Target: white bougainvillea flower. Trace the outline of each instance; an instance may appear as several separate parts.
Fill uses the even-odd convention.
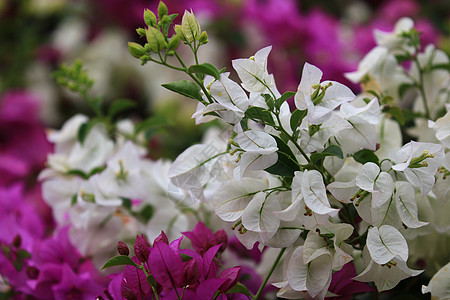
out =
[[[302,74],[302,78],[295,96],[295,105],[300,110],[308,109],[307,120],[312,124],[320,124],[329,119],[333,110],[341,104],[355,99],[355,96],[351,90],[343,84],[333,81],[325,81],[321,83],[322,71],[317,67],[307,63],[305,63]],[[322,96],[320,96],[322,87],[327,89]],[[317,101],[319,103],[314,103],[313,101]],[[318,99],[318,97],[322,97],[322,99]]]
[[[407,17],[403,17],[397,21],[392,32],[385,32],[378,29],[374,29],[374,37],[377,45],[385,47],[389,50],[394,53],[403,53],[405,50],[412,54],[415,52],[415,48],[407,45],[408,39],[401,36],[402,32],[409,32],[414,26],[414,22],[411,18]]]
[[[438,299],[450,299],[450,261],[438,271],[432,278],[427,286],[423,285],[422,288],[422,292],[423,294],[427,293],[431,293],[433,299],[435,297]]]
[[[383,225],[379,227],[373,227],[369,229],[367,239],[367,247],[369,251],[371,257],[374,262],[381,265],[386,264],[396,257],[401,260],[406,262],[408,258],[408,246],[406,241],[402,234],[395,228],[389,225]]]
[[[421,143],[412,141],[405,145],[397,152],[393,156],[393,160],[396,164],[391,168],[396,171],[403,171],[408,181],[414,186],[420,188],[422,196],[423,197],[430,192],[435,182],[434,176],[437,170],[442,164],[444,160],[444,149],[441,145],[430,143]]]
[[[48,155],[48,163],[51,168],[61,172],[66,172],[70,170],[81,170],[87,174],[95,168],[103,166],[110,155],[114,147],[114,143],[107,137],[106,130],[102,124],[97,124],[90,130],[82,145],[78,140],[73,146],[68,153],[56,153]]]
[[[214,197],[213,206],[216,213],[222,220],[226,221],[233,222],[241,218],[243,212],[249,202],[253,199],[254,195],[263,190],[268,188],[269,184],[267,180],[250,178],[243,178],[239,181],[230,181],[219,187]]]
[[[218,103],[213,103],[206,106],[200,102],[197,104],[197,109],[191,117],[195,119],[196,124],[207,123],[217,118],[219,118],[225,122],[233,125],[239,123],[245,114],[238,111],[233,111],[228,109],[224,107]],[[211,115],[215,113],[217,115]]]
[[[392,178],[389,174],[385,172],[381,172],[379,166],[374,163],[370,162],[365,164],[364,164],[359,174],[355,179],[355,184],[363,190],[372,194],[372,207],[379,207],[388,201],[392,195],[394,190],[394,183]],[[354,204],[357,205],[360,200],[364,197],[364,193],[360,193],[361,198]]]
[[[307,264],[304,263],[304,250],[303,245],[295,249],[290,257],[286,272],[286,277],[290,287],[294,290],[300,292],[307,292],[311,298],[317,297],[317,299],[323,299],[331,282],[332,269],[331,268],[331,254],[325,251],[321,251],[321,255],[317,256]]]
[[[419,221],[418,216],[418,210],[416,201],[414,188],[409,182],[403,181],[396,182],[395,200],[397,211],[402,221],[407,227],[412,228],[418,228],[429,224],[429,222],[423,222]]]
[[[376,150],[377,137],[376,130],[376,125],[380,119],[380,109],[378,101],[375,97],[366,105],[362,107],[356,107],[348,103],[343,103],[340,108],[340,113],[343,118],[346,119],[352,128],[341,130],[338,134],[337,139],[338,139],[343,151],[347,153],[354,153],[362,149]]]
[[[325,145],[331,137],[336,136],[341,132],[346,129],[353,129],[352,125],[336,113],[332,113],[329,119],[320,125],[320,129],[311,136],[309,130],[309,125],[308,121],[304,119],[299,127],[300,131],[300,135],[299,142],[302,148],[306,153],[319,152],[323,150]]]
[[[264,233],[267,239],[269,239],[275,234],[278,229],[280,224],[280,220],[272,213],[275,211],[279,211],[281,207],[277,197],[267,194],[263,192],[258,192],[248,204],[244,210],[242,214],[242,223],[247,230],[250,230],[255,232]]]
[[[238,143],[241,149],[247,152],[255,153],[264,155],[273,153],[277,151],[278,149],[276,141],[271,135],[263,131],[255,130],[247,130],[249,131],[244,131],[238,134],[233,140]]]
[[[366,246],[365,246],[362,256],[363,260],[367,266],[360,274],[353,278],[355,280],[365,282],[374,282],[379,292],[392,289],[402,280],[409,277],[419,275],[424,271],[417,270],[413,270],[408,267],[405,261],[396,257],[395,257],[388,263],[384,265],[377,264],[371,259]]]
[[[201,195],[198,200],[202,200],[203,193],[202,188],[211,177],[211,170],[213,166],[218,158],[217,156],[218,152],[216,148],[209,144],[198,144],[188,148],[176,158],[169,170],[168,175],[173,185],[181,189],[192,192],[193,195]]]
[[[84,115],[78,114],[69,119],[65,122],[60,130],[56,131],[50,130],[47,136],[49,141],[55,144],[55,153],[64,153],[68,154],[74,145],[77,141],[78,131],[80,126],[84,123],[88,121],[88,117]]]
[[[450,109],[450,104],[449,104],[447,109],[447,113],[442,117],[438,119],[434,122],[430,120],[429,123],[429,127],[434,129],[436,133],[436,137],[446,148],[450,148],[450,112],[449,107]]]
[[[270,76],[267,71],[267,57],[271,50],[271,46],[259,50],[252,58],[246,59],[237,59],[232,61],[232,64],[242,82],[243,88],[250,92],[262,93],[266,91],[268,86],[269,88],[274,86],[273,76]]]
[[[328,200],[325,187],[321,173],[316,170],[306,170],[302,177],[301,188],[301,192],[303,196],[305,204],[314,212],[318,214],[325,215],[336,216],[339,211],[339,209],[332,208]]]
[[[247,109],[249,105],[249,100],[245,92],[240,85],[228,78],[229,73],[222,73],[219,80],[218,80],[213,83],[210,88],[211,96],[221,105],[229,110],[233,111],[239,115],[244,114]]]

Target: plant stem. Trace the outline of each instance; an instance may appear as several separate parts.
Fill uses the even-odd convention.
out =
[[[263,290],[269,279],[279,262],[286,249],[287,248],[282,248],[279,254],[271,268],[269,272],[259,289],[255,296],[254,295],[253,300],[258,300]]]
[[[424,88],[423,83],[424,85],[423,78],[423,69],[422,69],[418,60],[417,57],[414,57],[414,62],[416,63],[419,74],[419,80],[418,87],[422,97],[423,103],[425,110],[425,114],[427,118],[427,119],[431,119],[431,117],[428,105]]]

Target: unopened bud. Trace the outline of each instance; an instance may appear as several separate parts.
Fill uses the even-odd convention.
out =
[[[22,241],[21,237],[18,233],[14,238],[11,244],[14,248],[20,248]]]
[[[144,12],[144,20],[147,26],[151,26],[152,27],[156,25],[157,21],[155,14],[150,10],[148,9],[147,8]]]
[[[26,269],[26,273],[28,277],[28,278],[33,279],[37,279],[39,275],[40,271],[35,267],[33,266],[28,266]]]
[[[127,244],[122,241],[119,241],[118,244],[117,249],[119,254],[122,255],[128,256],[129,254],[129,249],[127,245]]]
[[[158,29],[153,27],[149,27],[146,31],[146,35],[149,47],[153,52],[158,53],[164,49],[167,45],[163,34]]]
[[[140,37],[142,37],[146,35],[145,29],[143,28],[137,28],[136,31]]]
[[[199,38],[199,42],[201,45],[206,44],[210,41],[208,39],[207,32],[205,31],[203,31],[200,36]]]
[[[182,28],[182,26],[180,25],[175,25],[174,29],[177,36],[184,42],[186,42],[186,38],[183,33]]]
[[[166,5],[165,6],[164,2],[160,1],[158,7],[158,18],[161,19],[166,15],[168,15],[168,9]]]
[[[173,50],[177,49],[179,45],[180,41],[180,37],[176,34],[172,36],[170,40],[168,45],[168,49]]]
[[[128,42],[128,46],[130,54],[134,57],[136,58],[140,58],[141,56],[145,54],[145,50],[144,47],[139,44],[132,42]]]
[[[184,274],[185,284],[190,285],[195,284],[199,278],[200,272],[199,267],[195,259],[190,259],[190,260],[184,263],[184,268],[185,272]]]
[[[199,40],[201,33],[200,25],[199,24],[192,11],[190,12],[189,13],[186,9],[182,19],[182,23],[181,25],[183,34],[186,39],[189,43],[194,41],[195,40]]]

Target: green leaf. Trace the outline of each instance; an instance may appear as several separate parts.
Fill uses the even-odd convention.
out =
[[[403,98],[404,94],[405,96],[406,91],[410,89],[411,88],[415,87],[414,85],[409,83],[404,83],[406,84],[401,84],[398,89],[398,91],[400,98]]]
[[[170,26],[174,20],[178,15],[177,13],[173,13],[175,14],[171,14],[166,17],[163,23],[163,26],[162,26],[164,34],[167,35],[169,30]]]
[[[260,107],[249,107],[245,113],[245,114],[248,118],[253,119],[260,120],[269,125],[274,125],[275,123],[271,114],[268,110],[265,109]]]
[[[311,154],[310,158],[313,164],[314,163],[315,164],[327,156],[335,156],[339,158],[343,159],[343,153],[340,147],[336,145],[330,145],[321,152],[319,153],[315,153]]]
[[[433,70],[441,69],[446,70],[450,72],[450,63],[443,63],[441,64],[436,64],[430,67],[430,71]]]
[[[280,138],[272,135],[275,139],[277,143],[278,151],[277,150],[278,155],[278,159],[276,163],[270,167],[265,169],[269,173],[282,176],[286,176],[293,177],[295,171],[300,171],[296,158],[289,146]]]
[[[171,126],[172,124],[168,119],[162,116],[153,116],[143,121],[136,125],[135,130],[135,134],[137,134],[142,131],[146,131],[151,129],[155,129],[168,126]]]
[[[183,262],[184,262],[188,261],[192,259],[192,257],[183,253],[180,253],[181,258]]]
[[[270,111],[272,111],[274,107],[275,104],[273,99],[271,95],[269,94],[262,94],[262,96],[265,100],[266,104],[267,104]]]
[[[23,263],[25,259],[29,259],[31,258],[31,254],[27,251],[24,249],[20,249],[14,254],[16,255],[16,259],[13,263],[13,264],[17,271],[21,271],[22,267],[23,267]]]
[[[178,93],[187,97],[201,101],[203,101],[201,94],[200,89],[197,84],[191,81],[185,80],[180,80],[182,81],[173,82],[165,84],[162,84],[162,86],[174,92]]]
[[[203,63],[205,64],[193,65],[188,68],[188,72],[192,73],[196,73],[205,74],[213,76],[216,80],[219,80],[220,78],[220,73],[218,69],[216,67],[209,63]]]
[[[153,52],[158,53],[164,49],[167,45],[167,43],[165,40],[164,36],[159,29],[158,29],[154,27],[148,27],[146,31],[146,37],[150,48]]]
[[[131,208],[131,199],[127,198],[121,198],[122,200],[122,205],[125,209],[130,210]]]
[[[248,288],[239,282],[238,283],[226,292],[226,294],[236,293],[241,294],[243,294],[251,298],[253,297],[253,295],[248,289]]]
[[[403,126],[405,124],[405,120],[402,109],[396,106],[391,106],[386,109],[385,112],[393,116],[399,123],[399,124]]]
[[[362,164],[364,164],[368,162],[372,162],[378,164],[379,164],[379,159],[372,150],[364,149],[362,149],[354,154],[353,157],[355,160],[356,161]]]
[[[101,269],[102,270],[110,267],[122,265],[129,265],[137,267],[138,265],[135,263],[133,261],[130,257],[124,255],[121,255],[113,257],[107,261]]]
[[[307,114],[307,110],[300,110],[296,109],[292,114],[290,120],[290,125],[293,132],[295,132],[299,126],[301,122],[306,115]]]
[[[113,118],[120,113],[126,110],[133,108],[137,106],[136,102],[133,101],[128,99],[120,99],[113,101],[111,105],[108,110],[108,115],[111,119]]]
[[[68,171],[67,170],[66,175],[74,175],[80,177],[84,179],[89,179],[89,176],[81,170],[77,169],[72,169]]]
[[[275,100],[275,107],[278,109],[280,109],[281,105],[288,99],[294,96],[295,94],[295,92],[288,91],[288,92],[283,93],[283,95],[279,98]]]
[[[89,121],[84,123],[79,127],[77,136],[80,143],[83,144],[86,138],[90,131],[94,126],[95,125],[100,122],[100,119],[95,118],[90,120]]]

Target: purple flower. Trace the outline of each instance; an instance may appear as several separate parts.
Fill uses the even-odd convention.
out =
[[[215,245],[222,244],[222,247],[220,248],[220,252],[223,252],[227,246],[228,240],[227,236],[224,230],[219,230],[214,234],[208,227],[207,228],[203,222],[199,222],[194,229],[190,232],[183,232],[183,234],[190,239],[193,247],[198,253],[202,255],[204,253],[209,249]]]
[[[332,280],[328,290],[333,293],[341,297],[331,297],[325,299],[347,300],[351,299],[354,294],[365,292],[375,292],[377,291],[365,283],[352,280],[352,278],[356,276],[355,268],[353,263],[346,263],[340,271],[335,272],[332,276]]]

